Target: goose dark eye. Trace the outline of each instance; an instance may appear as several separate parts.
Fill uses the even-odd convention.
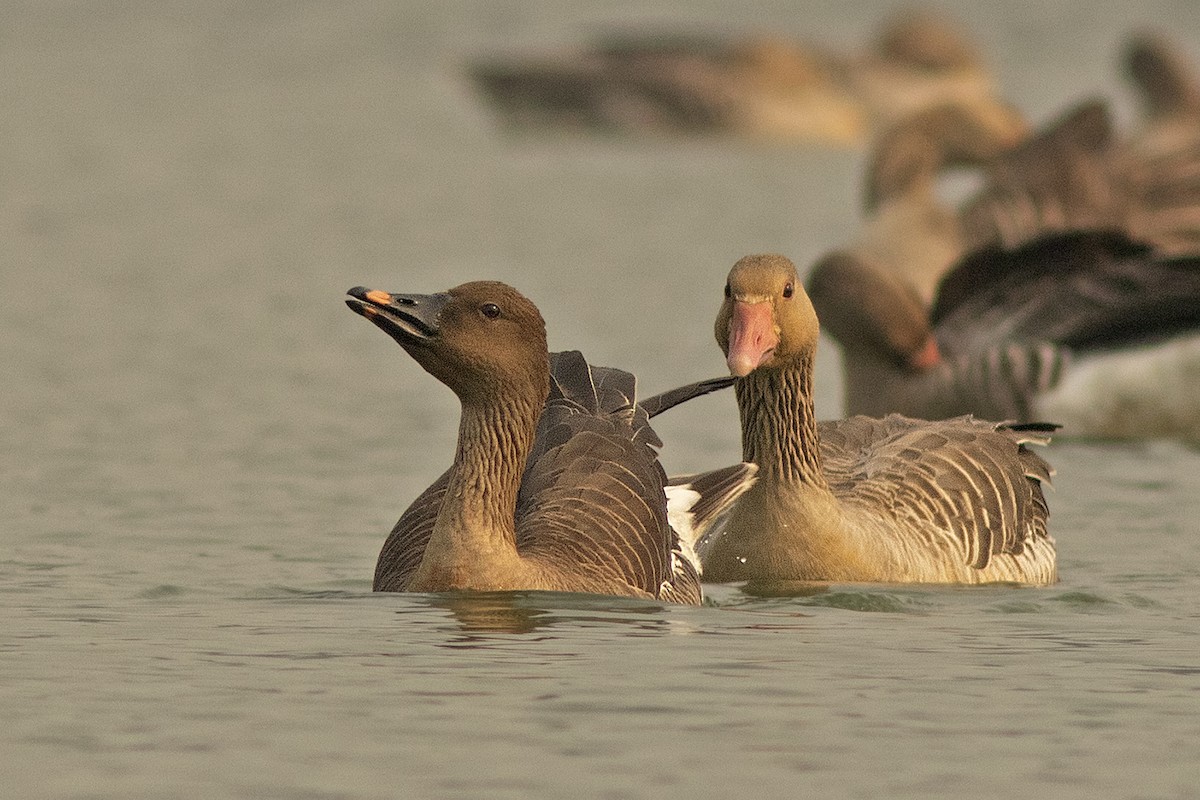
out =
[[[483,315],[490,319],[495,319],[501,316],[501,310],[498,305],[491,303],[487,303],[482,305],[480,310]]]
[[[727,282],[724,288],[724,294],[726,298],[731,297],[731,288],[729,283]]]
[[[785,285],[783,292],[783,298],[791,298],[794,293],[794,289],[793,284],[790,282]]]

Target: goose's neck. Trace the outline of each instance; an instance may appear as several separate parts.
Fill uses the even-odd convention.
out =
[[[737,381],[735,387],[742,429],[743,458],[756,464],[759,469],[759,480],[808,485],[817,488],[828,488],[823,476],[812,394],[812,382],[814,353],[809,352],[795,364],[781,369],[760,369]]]
[[[933,203],[935,199],[934,185],[937,173],[944,161],[943,154],[922,130],[903,129],[887,133],[877,148],[874,159],[868,171],[868,181],[866,189],[866,205],[869,211],[875,211],[888,201],[903,200],[910,203]]]
[[[537,422],[545,398],[522,398],[500,399],[482,404],[464,402],[454,462],[450,471],[447,490],[426,554],[426,560],[449,561],[459,566],[496,555],[516,555],[515,512],[522,475],[531,449]]]

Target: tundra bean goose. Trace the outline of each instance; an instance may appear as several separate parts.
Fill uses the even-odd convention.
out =
[[[714,331],[733,375],[741,423],[744,459],[759,465],[757,483],[736,502],[724,531],[706,538],[700,549],[707,581],[782,580],[971,583],[995,582],[1048,583],[1056,580],[1055,545],[1046,528],[1048,512],[1042,488],[1052,471],[1027,445],[1046,443],[1046,430],[1019,430],[969,417],[930,422],[892,416],[817,423],[813,412],[812,381],[819,322],[790,261],[780,255],[743,257],[731,270]]]
[[[434,295],[401,295],[358,287],[349,291],[348,306],[384,330],[427,371],[451,388],[461,401],[461,420],[453,465],[406,509],[385,543],[377,563],[374,585],[376,591],[545,590],[612,594],[694,604],[702,601],[692,539],[681,539],[672,521],[690,538],[701,534],[750,483],[754,467],[744,464],[701,475],[682,485],[669,486],[654,449],[660,444],[636,398],[634,376],[620,370],[590,366],[578,352],[548,354],[544,324],[536,307],[516,290],[497,282],[474,282]],[[648,401],[655,412],[722,385],[708,381]]]
[[[1110,438],[1171,437],[1200,440],[1200,398],[1195,377],[1200,371],[1200,256],[1167,258],[1119,233],[1083,232],[1049,236],[1015,249],[991,248],[976,252],[958,264],[944,279],[932,310],[926,315],[896,279],[847,252],[832,253],[816,264],[807,283],[826,327],[842,347],[847,412],[877,415],[892,412],[937,419],[971,412],[986,418],[1028,421],[1049,419],[1062,424],[1067,435]]]

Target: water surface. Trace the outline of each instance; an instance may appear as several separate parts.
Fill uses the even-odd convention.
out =
[[[0,631],[0,774],[8,797],[117,798],[202,797],[367,798],[794,796],[873,797],[1191,797],[1200,783],[1200,543],[1200,454],[1180,444],[1055,444],[1046,452],[1059,471],[1050,499],[1064,580],[1044,589],[841,586],[760,594],[714,586],[703,609],[567,595],[377,596],[369,592],[374,556],[394,518],[448,463],[457,414],[453,397],[340,302],[350,285],[428,292],[480,277],[511,281],[543,307],[553,348],[581,348],[596,362],[633,368],[649,392],[721,372],[710,329],[725,271],[739,255],[771,249],[806,264],[854,230],[860,153],[731,143],[505,138],[454,71],[469,53],[571,41],[608,24],[648,23],[744,30],[770,25],[838,43],[862,41],[888,5],[741,3],[416,2],[339,3],[35,3],[10,6],[0,36],[0,229],[4,243],[0,336],[4,532],[0,584],[7,620]],[[1105,93],[1130,112],[1115,62],[1120,36],[1133,25],[1166,20],[1179,37],[1200,37],[1200,8],[1185,2],[1066,2],[949,5],[976,33],[1013,98],[1038,121],[1087,93]],[[673,411],[657,424],[673,471],[725,464],[739,455],[732,397],[718,395]],[[838,412],[837,353],[824,347],[819,362],[819,411]]]

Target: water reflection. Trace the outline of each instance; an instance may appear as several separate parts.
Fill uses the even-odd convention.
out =
[[[926,613],[934,599],[923,587],[899,587],[891,584],[874,586],[852,586],[809,581],[779,580],[762,581],[756,580],[740,585],[741,600],[728,596],[717,605],[763,606],[763,601],[779,600],[788,602],[789,607],[830,608],[864,612],[893,613]]]
[[[462,634],[454,640],[455,646],[483,646],[498,636],[526,636],[537,633],[545,634],[553,627],[623,626],[635,636],[659,636],[674,632],[679,628],[670,616],[664,614],[665,606],[657,602],[614,597],[552,592],[529,591],[525,592],[463,592],[414,595],[424,607],[447,611],[455,633]]]

